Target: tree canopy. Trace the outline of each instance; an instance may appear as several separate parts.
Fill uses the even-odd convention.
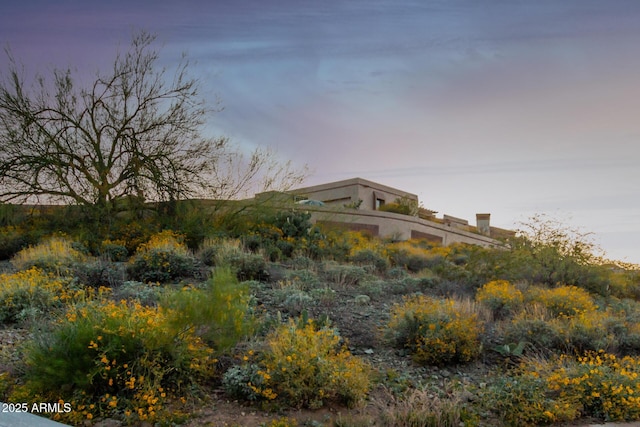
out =
[[[300,181],[305,173],[291,169],[290,163],[280,164],[272,151],[257,149],[246,158],[224,137],[205,137],[202,130],[213,110],[199,97],[199,82],[188,74],[189,62],[183,57],[173,73],[158,67],[159,52],[154,48],[155,36],[142,32],[134,36],[128,51],[116,55],[112,68],[105,72],[98,72],[92,84],[81,86],[70,69],[55,69],[49,79],[39,75],[29,82],[9,50],[9,67],[0,84],[0,202],[59,201],[97,207],[108,212],[117,199],[128,196],[143,201],[165,201],[194,197],[233,198],[261,177],[265,179],[258,190],[287,186]]]

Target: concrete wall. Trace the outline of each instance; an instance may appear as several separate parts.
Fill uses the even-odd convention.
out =
[[[417,195],[360,178],[355,178],[346,180],[314,186],[302,188],[291,191],[292,194],[308,197],[310,199],[322,201],[328,206],[339,207],[358,202],[358,200],[362,200],[359,210],[364,211],[375,210],[376,204],[376,199],[380,199],[387,203],[391,203],[400,198],[407,198],[413,200],[418,201]]]
[[[421,238],[446,245],[458,242],[486,246],[502,246],[501,242],[486,236],[468,231],[457,225],[448,224],[430,221],[406,215],[380,211],[354,210],[345,209],[338,211],[329,207],[302,207],[298,209],[310,212],[312,222],[332,227],[371,232],[374,236],[386,237],[401,240],[405,240],[413,238]]]

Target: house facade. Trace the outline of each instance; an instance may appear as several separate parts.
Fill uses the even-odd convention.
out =
[[[380,210],[382,206],[402,200],[412,203],[417,207],[419,203],[418,196],[414,194],[361,178],[353,178],[345,180],[301,188],[288,192],[297,203],[303,200],[323,202],[321,203],[295,204],[295,208],[310,212],[312,222],[325,226],[367,232],[374,236],[392,238],[396,240],[423,239],[444,245],[448,245],[456,242],[476,244],[483,246],[498,246],[503,244],[501,239],[514,235],[512,231],[490,226],[490,213],[480,213],[476,215],[476,225],[469,225],[468,221],[448,215],[436,219],[435,212],[424,209],[418,209],[410,215]]]

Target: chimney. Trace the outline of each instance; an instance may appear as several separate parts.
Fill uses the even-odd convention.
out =
[[[490,214],[488,213],[477,213],[476,216],[476,221],[477,225],[476,226],[479,233],[486,236],[490,236]]]

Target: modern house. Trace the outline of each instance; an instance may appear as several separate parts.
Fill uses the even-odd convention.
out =
[[[418,195],[360,178],[354,178],[345,180],[296,189],[288,192],[285,198],[294,202],[294,209],[302,209],[310,213],[312,222],[326,226],[367,232],[374,236],[389,237],[397,240],[422,239],[446,245],[457,242],[476,244],[484,246],[495,246],[503,244],[500,239],[514,235],[512,231],[490,226],[490,213],[480,213],[476,215],[476,226],[471,226],[466,220],[447,215],[437,219],[436,212],[419,207]],[[415,207],[410,213],[399,213],[385,210],[384,206],[398,203]],[[271,197],[268,193],[256,194],[256,199]]]

